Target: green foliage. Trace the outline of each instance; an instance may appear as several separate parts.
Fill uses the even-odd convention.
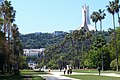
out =
[[[2,71],[2,73],[9,72],[11,73],[13,67],[13,69],[18,69],[18,58],[21,53],[22,55],[22,47],[19,37],[19,33],[17,25],[14,23],[15,19],[15,14],[16,12],[13,7],[11,3],[11,1],[6,0],[2,0],[2,2],[0,2],[0,60],[1,58],[0,63],[2,63],[4,64],[1,64],[0,71]],[[5,59],[2,59],[3,58]]]
[[[26,59],[26,56],[20,56],[19,59],[19,68],[22,69],[26,69],[28,66]]]
[[[101,60],[100,56],[100,52],[98,52],[99,50],[98,51],[94,50],[90,50],[86,59],[90,59],[91,63],[91,66],[90,67],[94,68],[98,68],[96,67],[100,65],[100,58]],[[89,67],[88,65],[87,67]]]
[[[27,58],[28,62],[31,59],[34,61],[40,62],[39,63],[39,67],[43,67],[45,64],[47,67],[54,68],[64,67],[68,64],[71,64],[74,68],[79,67],[86,66],[84,67],[93,68],[97,68],[98,66],[102,66],[102,56],[103,54],[104,67],[105,71],[106,69],[110,69],[110,65],[111,61],[115,59],[115,55],[114,53],[115,49],[114,46],[114,42],[111,36],[113,35],[113,32],[109,33],[110,32],[105,32],[101,35],[100,31],[99,33],[98,31],[97,36],[93,36],[96,34],[91,32],[90,31],[89,36],[85,37],[84,34],[78,31],[76,32],[67,34],[65,37],[58,36],[54,36],[53,39],[54,41],[56,37],[62,41],[56,42],[51,45],[52,44],[46,44],[50,46],[47,46],[45,51],[45,55],[44,59],[42,56],[40,59],[33,58]],[[119,43],[119,40],[116,41]],[[43,35],[43,33],[40,34]],[[34,35],[33,33],[32,37]],[[47,36],[47,35],[48,34],[44,35]],[[119,31],[118,29],[118,31],[117,34]],[[21,35],[24,36],[26,35]],[[50,35],[49,33],[48,35]],[[77,36],[78,35],[80,36]],[[38,38],[39,40],[39,37]],[[60,39],[61,38],[63,39]],[[119,48],[119,45],[118,46]]]
[[[92,59],[86,59],[84,62],[85,66],[89,68],[92,68],[93,64],[94,65],[93,61],[90,60]]]
[[[47,66],[52,69],[58,69],[58,65],[56,65],[56,64],[52,59],[48,64]]]
[[[110,67],[114,70],[115,70],[117,65],[116,60],[117,59],[113,60],[112,60],[110,64]],[[118,64],[120,67],[120,60],[119,58]]]
[[[42,48],[46,47],[51,46],[54,44],[59,44],[60,41],[62,41],[66,33],[65,33],[61,35],[56,36],[56,35],[49,33],[34,33],[30,34],[20,35],[20,38],[23,44],[23,47],[24,49],[29,48],[27,49],[31,48],[35,49]]]

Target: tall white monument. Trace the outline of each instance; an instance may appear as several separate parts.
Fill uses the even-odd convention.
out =
[[[82,23],[78,29],[79,30],[82,28],[87,31],[91,31],[94,30],[95,32],[95,27],[92,26],[90,22],[89,10],[89,6],[85,6],[87,5],[83,6],[82,7]]]

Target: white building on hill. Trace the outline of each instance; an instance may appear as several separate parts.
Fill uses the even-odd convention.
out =
[[[22,53],[26,56],[34,56],[39,57],[39,55],[44,55],[44,52],[45,48],[41,48],[39,49],[23,49],[24,53]]]
[[[53,34],[57,36],[60,35],[64,34],[64,32],[62,31],[54,31]]]

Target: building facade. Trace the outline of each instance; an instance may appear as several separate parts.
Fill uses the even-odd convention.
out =
[[[39,55],[44,55],[44,52],[45,48],[41,48],[39,49],[23,49],[24,52],[22,53],[26,56],[34,56],[39,57]]]

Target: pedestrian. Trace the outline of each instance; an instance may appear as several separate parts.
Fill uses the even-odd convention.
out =
[[[72,70],[71,66],[69,70],[70,74],[72,74]]]
[[[60,73],[62,69],[62,68],[61,66],[60,69]]]
[[[67,72],[68,75],[70,71],[68,67]]]
[[[49,74],[50,72],[50,67],[49,69]]]
[[[66,72],[66,68],[64,68],[64,75]]]
[[[101,68],[100,67],[96,68],[98,69],[99,75],[100,75]]]

